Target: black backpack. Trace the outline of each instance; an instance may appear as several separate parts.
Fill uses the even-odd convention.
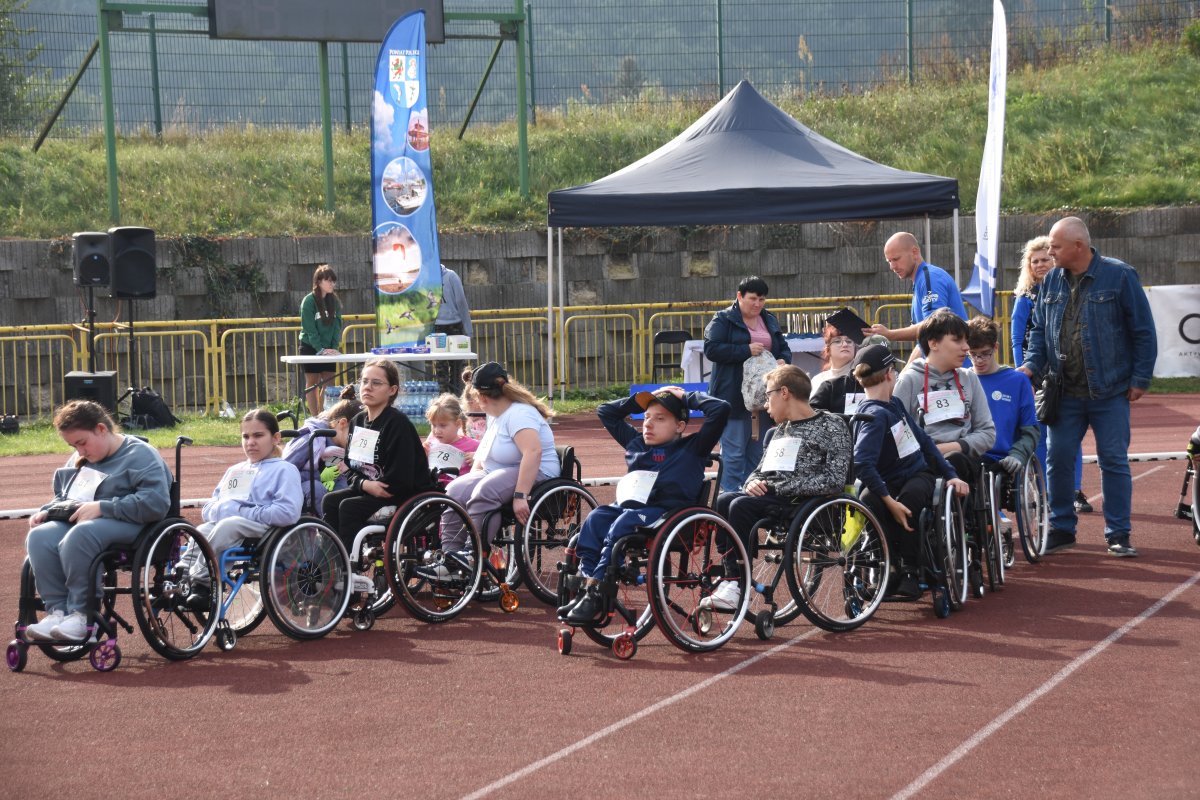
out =
[[[160,427],[171,427],[182,421],[174,416],[170,408],[159,394],[149,387],[145,387],[133,391],[131,398],[131,423],[144,429],[148,429]]]

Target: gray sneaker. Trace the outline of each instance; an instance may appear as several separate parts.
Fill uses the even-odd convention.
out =
[[[1139,556],[1139,552],[1130,544],[1128,536],[1111,539],[1107,549],[1109,554],[1121,558],[1133,558]]]

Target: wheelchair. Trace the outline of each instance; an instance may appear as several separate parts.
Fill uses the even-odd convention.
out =
[[[71,662],[87,657],[93,669],[105,673],[118,668],[122,657],[117,639],[118,627],[131,634],[134,628],[116,608],[118,596],[130,595],[135,621],[152,650],[170,660],[187,660],[198,654],[214,634],[219,620],[220,592],[215,590],[204,608],[196,608],[186,602],[192,588],[188,579],[175,568],[183,551],[196,546],[210,571],[217,565],[205,536],[179,515],[179,478],[182,447],[192,443],[188,437],[179,436],[175,448],[175,474],[170,490],[170,506],[167,518],[144,527],[133,543],[110,547],[94,558],[89,573],[92,577],[88,604],[89,640],[74,642],[31,642],[25,638],[25,628],[37,622],[45,608],[36,590],[36,581],[27,557],[21,571],[16,635],[5,652],[8,669],[18,672],[25,668],[31,643],[57,662]],[[120,574],[130,572],[130,586],[120,586]]]
[[[1177,518],[1190,520],[1192,524],[1192,533],[1195,543],[1200,546],[1200,483],[1196,479],[1197,466],[1200,465],[1200,426],[1190,438],[1186,451],[1186,463],[1181,495],[1174,514]]]
[[[1012,541],[1006,543],[1001,526],[1000,514],[1004,503],[1002,487],[1007,476],[996,462],[982,461],[979,466],[969,498],[967,537],[969,555],[968,584],[973,597],[982,598],[987,591],[996,591],[1004,584],[1006,567],[1011,565]]]
[[[1017,474],[1008,480],[1005,507],[1014,512],[1021,548],[1028,563],[1037,563],[1042,557],[1049,530],[1049,508],[1045,475],[1042,464],[1034,454]],[[1010,556],[1009,567],[1012,562]]]
[[[293,526],[272,528],[261,538],[247,540],[221,554],[217,570],[208,573],[221,575],[222,597],[215,638],[218,647],[224,651],[234,650],[238,639],[256,629],[268,617],[278,630],[293,639],[306,640],[321,638],[335,628],[346,614],[352,596],[350,559],[339,537],[317,517],[312,507],[315,496],[311,486],[304,515]],[[313,439],[332,436],[333,431],[314,431]]]
[[[671,643],[687,653],[713,652],[731,639],[746,616],[750,595],[750,562],[744,544],[731,526],[708,505],[713,501],[720,478],[720,457],[713,455],[708,462],[718,464],[717,481],[705,481],[696,505],[672,511],[617,542],[599,589],[604,608],[593,623],[559,628],[557,643],[560,654],[571,654],[575,629],[580,626],[588,637],[624,661],[635,656],[639,643],[656,625]],[[576,534],[565,551],[566,560],[559,563],[557,603],[562,606],[581,589],[583,581],[578,572],[579,561],[575,551]],[[728,580],[738,581],[742,598],[735,610],[719,610],[709,599],[718,585]]]
[[[923,593],[929,590],[935,616],[946,619],[952,611],[961,610],[967,598],[968,584],[969,556],[965,532],[965,513],[959,500],[943,478],[937,478],[931,504],[919,512],[916,529],[918,537],[918,579]],[[910,602],[921,598],[890,595],[883,598],[884,602]]]

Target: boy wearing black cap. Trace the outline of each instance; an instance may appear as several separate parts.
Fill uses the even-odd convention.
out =
[[[598,416],[612,437],[625,448],[628,473],[618,482],[616,503],[594,509],[584,523],[576,548],[580,560],[579,574],[587,579],[585,587],[573,601],[558,609],[558,616],[573,624],[585,624],[594,621],[603,609],[603,602],[597,587],[607,568],[615,542],[634,533],[637,527],[650,524],[671,510],[695,504],[702,485],[706,460],[722,433],[731,408],[727,402],[700,392],[685,393],[680,387],[671,386],[600,405]],[[704,424],[696,434],[683,436],[692,408],[704,412]],[[640,410],[645,410],[641,433],[625,421],[627,416]]]
[[[941,454],[933,441],[913,419],[900,401],[892,396],[897,378],[893,370],[895,356],[884,345],[869,345],[855,356],[853,373],[865,389],[867,400],[859,406],[858,413],[869,416],[869,421],[857,423],[854,450],[855,471],[864,486],[860,499],[874,511],[887,536],[891,551],[898,556],[897,574],[899,581],[892,594],[909,597],[921,595],[916,570],[918,561],[917,538],[911,534],[920,510],[931,505],[936,477],[940,474],[959,496],[966,496],[968,488]]]

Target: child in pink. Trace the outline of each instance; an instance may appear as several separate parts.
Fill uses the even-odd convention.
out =
[[[471,467],[473,453],[480,443],[466,434],[467,417],[458,398],[451,394],[442,394],[431,403],[426,412],[426,417],[432,428],[424,443],[429,459],[429,466],[443,486]]]

